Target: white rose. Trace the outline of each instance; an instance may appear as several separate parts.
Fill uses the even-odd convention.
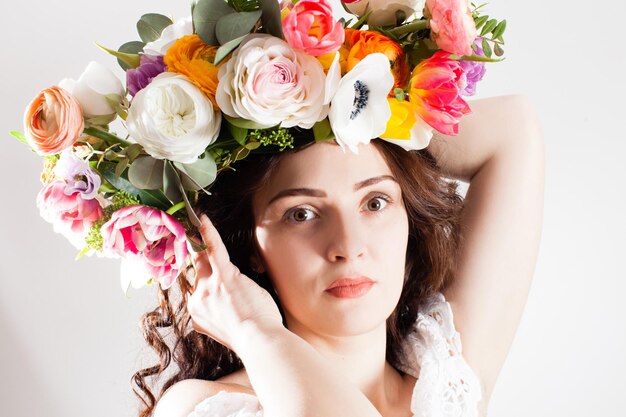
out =
[[[113,73],[110,69],[95,61],[91,61],[86,68],[78,80],[75,80],[66,78],[59,82],[59,87],[65,89],[78,100],[86,117],[89,118],[112,115],[116,113],[115,104],[121,102],[125,94],[125,90],[123,84]]]
[[[407,18],[410,17],[420,20],[423,16],[423,10],[425,6],[426,0],[363,0],[358,2],[346,4],[345,5],[350,11],[359,17],[364,15],[368,10],[373,10],[368,19],[368,24],[374,26],[379,26],[392,25],[396,23],[396,12],[400,11],[404,12]]]
[[[221,119],[221,113],[215,110],[211,102],[202,91],[191,82],[183,75],[165,72],[156,76],[148,86],[137,93],[132,102],[126,122],[129,135],[144,147],[147,153],[157,159],[166,159],[187,164],[195,162],[208,146],[216,140],[219,134]]]
[[[192,16],[179,20],[165,28],[162,32],[160,38],[152,42],[150,42],[145,45],[143,50],[144,54],[156,56],[164,56],[176,40],[185,36],[193,34],[193,29]]]
[[[287,128],[297,126],[310,129],[316,122],[325,118],[328,111],[328,105],[324,103],[324,88],[326,77],[322,66],[317,59],[301,51],[294,50],[284,41],[278,38],[263,34],[251,35],[245,39],[229,61],[221,67],[218,73],[219,81],[216,94],[216,100],[221,110],[227,115],[253,121],[266,128],[278,125]]]
[[[331,103],[329,114],[329,120],[337,142],[344,150],[347,146],[353,153],[358,153],[357,147],[360,143],[367,144],[373,138],[380,137],[386,130],[387,123],[391,115],[391,110],[386,98],[394,84],[394,78],[391,72],[389,60],[382,52],[368,55],[350,70],[341,80]]]

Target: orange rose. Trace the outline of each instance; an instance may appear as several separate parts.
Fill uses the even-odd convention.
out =
[[[77,141],[84,128],[84,123],[82,110],[78,101],[66,91],[59,87],[53,86],[39,93],[27,108],[24,117],[24,124],[25,136],[30,145],[38,154],[43,156],[57,154],[70,147]]]
[[[404,52],[401,46],[387,37],[377,32],[351,29],[345,29],[346,35],[344,44],[350,49],[347,60],[347,71],[349,71],[366,56],[373,53],[382,53],[388,57],[391,65],[391,70],[395,80],[394,88],[404,88],[409,75],[409,66]]]
[[[215,94],[218,83],[218,70],[220,65],[216,66],[213,63],[218,47],[206,45],[198,35],[188,35],[177,40],[168,50],[164,58],[165,63],[169,72],[174,72],[185,76],[206,94],[216,108],[217,104],[215,98]]]

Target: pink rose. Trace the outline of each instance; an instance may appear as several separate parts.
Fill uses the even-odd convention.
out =
[[[469,0],[426,0],[426,6],[429,11],[431,31],[433,39],[440,48],[448,52],[459,55],[472,55],[472,50],[471,46],[477,36],[477,32],[474,20],[471,13]]]
[[[41,156],[57,154],[70,147],[77,141],[84,128],[83,113],[80,105],[76,98],[60,87],[54,86],[40,92],[29,105],[24,115],[24,124],[25,136],[29,144]]]
[[[334,20],[332,13],[332,8],[328,0],[301,0],[296,4],[286,16],[283,21],[283,31],[286,39],[292,48],[305,51],[308,55],[317,56],[323,55],[335,52],[340,48],[344,40],[344,33],[343,26],[338,22]]]
[[[63,234],[77,249],[82,249],[85,245],[84,239],[87,233],[93,224],[103,216],[103,211],[100,202],[96,199],[84,199],[79,191],[69,194],[65,194],[66,182],[57,180],[52,182],[42,189],[37,197],[37,205],[40,211],[40,215],[47,221],[53,224],[55,232]]]
[[[134,257],[142,263],[149,277],[158,281],[163,289],[169,288],[175,281],[180,272],[186,265],[186,260],[188,252],[185,229],[173,216],[154,208],[141,205],[133,205],[115,211],[109,221],[102,226],[101,233],[103,240],[103,248],[124,257]]]

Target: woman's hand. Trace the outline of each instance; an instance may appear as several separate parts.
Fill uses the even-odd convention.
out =
[[[245,342],[248,332],[263,328],[277,326],[284,328],[278,307],[268,292],[248,277],[240,273],[239,269],[231,262],[225,246],[219,234],[206,215],[201,215],[200,233],[207,249],[201,252],[194,253],[193,263],[196,271],[194,290],[187,300],[187,307],[192,319],[193,329],[210,337],[237,353],[240,344]]]

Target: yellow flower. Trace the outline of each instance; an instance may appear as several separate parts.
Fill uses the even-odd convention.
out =
[[[340,53],[340,57],[339,61],[341,69],[341,74],[345,75],[347,71],[347,61],[348,55],[350,51],[345,45],[342,45],[338,51]],[[327,73],[334,59],[336,52],[323,55],[317,57],[324,69],[325,73]]]
[[[388,97],[388,101],[390,106],[392,115],[387,123],[387,127],[381,138],[385,138],[405,140],[409,140],[411,137],[411,130],[416,122],[416,118],[415,113],[411,105],[408,101],[398,101],[396,98]]]
[[[216,52],[218,47],[206,45],[198,35],[188,35],[177,40],[169,49],[164,59],[168,72],[173,72],[184,75],[193,83],[204,92],[217,109],[217,103],[215,99],[215,94],[218,83],[218,70],[224,60],[217,67],[213,64]]]

